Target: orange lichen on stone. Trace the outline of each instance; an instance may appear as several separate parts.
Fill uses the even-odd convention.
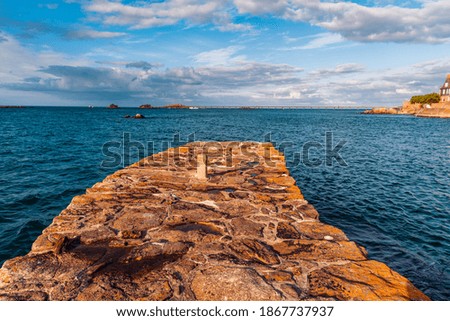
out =
[[[365,261],[351,264],[330,266],[320,270],[313,271],[309,276],[310,291],[315,295],[323,297],[328,297],[339,300],[422,300],[429,300],[426,296],[416,288],[404,277],[388,268],[385,264],[374,261]]]
[[[76,196],[69,205],[36,240],[29,254],[5,262],[0,272],[0,300],[7,300],[427,300],[428,298],[406,279],[382,263],[368,260],[366,250],[348,239],[340,229],[320,222],[318,212],[304,198],[285,165],[284,156],[269,143],[239,142],[198,142],[165,151],[142,160],[109,176],[86,191],[84,195]],[[205,155],[207,169],[201,177],[196,173],[198,154]]]
[[[295,180],[292,177],[288,176],[279,176],[277,177],[267,177],[266,180],[268,183],[272,183],[283,186],[291,186],[295,184]]]
[[[181,146],[183,147],[179,147],[179,152],[182,153],[189,153],[189,148],[187,147]]]

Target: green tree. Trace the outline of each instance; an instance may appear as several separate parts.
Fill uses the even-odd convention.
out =
[[[424,95],[413,96],[410,100],[411,103],[427,104],[438,103],[440,100],[440,95],[436,93],[432,93]]]

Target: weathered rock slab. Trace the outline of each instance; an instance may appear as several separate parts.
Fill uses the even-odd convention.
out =
[[[37,239],[27,255],[6,261],[0,271],[0,300],[361,300],[427,300],[428,298],[406,279],[382,263],[368,260],[365,249],[349,240],[341,230],[319,222],[317,211],[305,200],[285,166],[284,156],[267,143],[238,142],[218,143],[202,143],[198,142],[154,155],[109,176],[102,182],[96,184],[83,195],[75,197],[70,204]],[[206,177],[198,177],[196,160],[199,154],[205,154],[207,161]]]

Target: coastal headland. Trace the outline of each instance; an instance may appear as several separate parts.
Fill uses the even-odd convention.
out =
[[[447,77],[444,83],[440,88],[439,93],[432,93],[423,95],[413,96],[410,100],[404,101],[401,107],[379,107],[364,111],[363,114],[378,114],[401,115],[413,115],[417,117],[436,118],[450,118],[450,74],[447,74]]]
[[[111,175],[87,190],[84,195],[76,196],[69,205],[36,240],[27,255],[6,261],[0,271],[0,299],[5,300],[318,300],[429,300],[426,296],[409,281],[383,263],[368,259],[366,249],[348,239],[341,229],[319,222],[319,215],[313,206],[306,201],[286,167],[284,156],[269,143],[241,142],[195,142],[148,157]]]
[[[400,107],[379,107],[364,111],[363,114],[378,114],[401,115],[412,115],[417,117],[438,118],[450,118],[450,103],[447,102],[443,103],[423,104],[406,102]]]

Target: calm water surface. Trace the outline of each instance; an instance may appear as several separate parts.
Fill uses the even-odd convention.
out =
[[[182,140],[195,133],[195,140],[244,140],[263,141],[269,132],[273,142],[286,147],[285,151],[291,172],[305,196],[319,211],[322,221],[342,228],[348,236],[368,249],[370,258],[382,261],[408,278],[434,300],[450,300],[450,219],[450,119],[423,119],[405,116],[362,115],[353,110],[226,110],[222,109],[188,110],[145,110],[146,120],[123,119],[124,114],[136,114],[138,110],[122,109],[116,110],[77,108],[28,108],[24,109],[0,109],[0,264],[5,260],[28,252],[34,240],[69,203],[72,198],[120,167],[102,168],[102,162],[108,158],[102,154],[102,146],[109,141],[122,141],[124,133],[130,133],[131,139],[145,144],[150,141],[154,142],[156,152],[166,148],[162,142],[171,141],[178,132]],[[333,133],[333,145],[346,141],[340,152],[347,165],[343,167],[336,162],[331,165],[307,166],[296,161],[295,155],[302,152],[307,142],[314,142],[316,147],[311,150],[311,160],[325,160],[325,154],[318,144],[325,145],[326,132]],[[136,160],[136,150],[131,150],[130,161]]]

